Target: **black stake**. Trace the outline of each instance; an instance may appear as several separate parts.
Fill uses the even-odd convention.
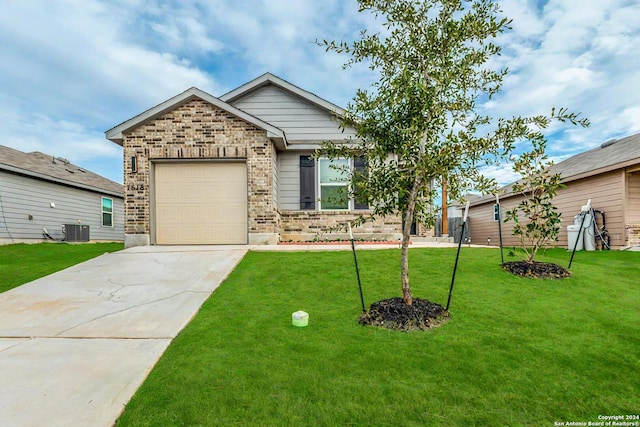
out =
[[[348,227],[349,231],[351,245],[353,254],[356,272],[359,290],[360,297],[361,301],[362,311],[364,313],[366,312],[363,295],[360,276],[355,247],[354,240],[352,232],[350,223],[348,223]]]
[[[449,310],[453,287],[454,286],[455,278],[459,257],[467,219],[469,206],[469,202],[468,201],[465,210],[459,242],[457,252],[450,288],[447,303],[445,310]]]
[[[496,200],[498,208],[498,218],[499,238],[500,249],[501,259],[501,264],[504,265],[503,246],[503,242],[501,224],[501,207],[499,201],[497,193],[496,196]]]
[[[581,212],[582,216],[582,218],[580,228],[578,232],[578,235],[574,244],[574,245],[567,270],[569,270],[572,264],[573,259],[576,251],[579,239],[580,239],[583,232],[583,227],[586,217],[586,212],[590,211],[591,206],[591,199],[589,199],[586,206],[586,211],[584,206]]]

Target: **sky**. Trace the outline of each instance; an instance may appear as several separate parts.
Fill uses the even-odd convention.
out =
[[[315,45],[315,39],[354,41],[363,28],[376,32],[381,24],[373,16],[359,12],[356,0],[171,0],[3,0],[0,6],[0,144],[26,152],[39,151],[62,158],[121,183],[123,176],[121,147],[105,139],[105,131],[193,86],[218,97],[268,71],[343,108],[360,88],[368,88],[376,77],[365,65],[343,69],[346,58]],[[549,156],[556,162],[612,139],[640,133],[640,0],[505,0],[500,2],[503,14],[513,20],[512,28],[496,40],[504,48],[497,65],[510,68],[499,95],[478,107],[496,118],[549,113],[552,107],[566,107],[591,120],[590,128],[554,127],[549,131]],[[485,173],[505,185],[516,178],[508,164],[487,169]]]

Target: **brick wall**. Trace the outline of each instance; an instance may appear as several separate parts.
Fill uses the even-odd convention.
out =
[[[347,222],[356,219],[361,212],[325,211],[300,211],[285,210],[280,211],[281,241],[302,241],[313,240],[314,238],[325,239],[347,238]],[[385,218],[379,218],[375,221],[369,221],[362,225],[352,229],[354,236],[358,238],[382,240],[387,239],[396,240],[402,237],[402,223],[399,216],[390,216]],[[433,229],[417,224],[417,237],[433,237]]]
[[[194,99],[181,106],[136,128],[124,135],[123,148],[124,153],[125,219],[125,234],[150,234],[150,161],[165,159],[246,159],[247,165],[248,193],[248,233],[278,233],[278,214],[273,202],[273,167],[275,151],[264,130],[256,127],[200,99]],[[132,172],[130,160],[133,155],[137,158],[138,172]]]
[[[347,222],[355,219],[358,214],[338,211],[281,211],[281,240],[285,241],[292,240],[309,240],[315,238],[330,238],[338,237],[345,238]],[[361,226],[353,228],[353,232],[360,237],[382,239],[387,238],[396,239],[401,236],[401,222],[399,217],[378,218],[375,222],[367,222]]]
[[[626,226],[626,246],[640,246],[640,224],[631,224]]]

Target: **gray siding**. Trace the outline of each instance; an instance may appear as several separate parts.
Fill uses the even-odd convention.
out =
[[[62,224],[77,224],[79,219],[82,225],[90,225],[90,240],[122,241],[124,237],[123,224],[123,199],[109,195],[103,195],[113,200],[113,227],[102,227],[101,194],[0,171],[0,242],[12,238],[18,241],[30,239],[43,240],[43,227],[57,240],[63,237]],[[51,203],[55,203],[55,208],[51,207]]]
[[[271,85],[259,89],[240,99],[233,102],[233,106],[257,117],[283,130],[287,136],[287,140],[291,143],[310,141],[339,140],[356,135],[353,129],[340,132],[338,120],[328,112],[304,101],[298,97]]]
[[[300,155],[311,155],[313,152],[293,151],[279,153],[279,208],[282,210],[300,210]]]

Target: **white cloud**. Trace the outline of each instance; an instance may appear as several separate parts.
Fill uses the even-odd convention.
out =
[[[119,147],[105,139],[103,131],[192,86],[198,86],[206,90],[216,91],[218,87],[212,77],[183,58],[168,52],[149,50],[136,40],[122,39],[126,29],[135,19],[137,4],[113,4],[89,0],[80,3],[68,1],[46,2],[5,2],[0,19],[0,71],[3,77],[0,81],[0,108],[4,122],[0,130],[0,143],[26,151],[41,151],[81,163],[99,159],[104,161],[96,163],[104,175],[121,182],[121,152]]]
[[[511,0],[506,2],[502,2],[501,6],[502,14],[507,17],[512,21],[510,25],[513,29],[512,33],[519,39],[524,40],[530,39],[539,36],[545,29],[540,11],[537,8],[535,2],[524,0]]]
[[[484,107],[495,116],[548,114],[551,107],[567,107],[589,118],[592,124],[588,129],[555,126],[550,133],[550,151],[564,156],[595,147],[607,139],[631,134],[638,131],[636,110],[640,104],[640,56],[635,53],[640,42],[640,3],[621,0],[602,1],[551,0],[544,5],[542,11],[535,11],[535,1],[509,3],[505,14],[514,13],[514,30],[500,37],[504,50],[499,64],[509,67],[512,72],[505,80],[502,92]],[[519,23],[530,23],[531,29],[523,29]]]
[[[158,102],[193,85],[204,86],[208,89],[216,89],[213,79],[188,61],[169,52],[148,50],[134,40],[121,39],[136,9],[118,9],[105,3],[87,0],[78,8],[78,3],[66,1],[48,2],[13,2],[6,4],[0,17],[0,42],[4,47],[0,53],[0,65],[3,75],[0,91],[33,102],[43,109],[97,119],[108,120],[116,106],[133,103],[137,108]],[[121,21],[111,21],[112,13],[120,16]]]
[[[338,0],[249,0],[245,1],[115,0],[55,1],[4,2],[0,22],[0,109],[4,122],[0,130],[1,143],[27,151],[37,149],[81,162],[104,158],[116,177],[121,175],[120,148],[104,139],[103,131],[194,85],[216,96],[268,71],[343,107],[359,88],[367,88],[376,76],[365,64],[342,71],[346,57],[328,52],[312,43],[317,39],[354,41],[363,27],[373,32],[384,30],[370,14],[357,14],[357,2]],[[636,55],[640,39],[640,2],[624,0],[550,0],[541,6],[535,0],[510,0],[502,3],[504,14],[513,19],[513,29],[497,39],[504,48],[503,55],[493,61],[512,70],[503,85],[503,91],[483,107],[497,117],[546,113],[554,106],[580,111],[592,120],[591,129],[553,127],[549,132],[552,155],[563,157],[595,146],[606,140],[640,131],[640,55]],[[513,180],[508,166],[487,171],[502,182]]]
[[[480,169],[483,176],[490,179],[495,179],[499,185],[499,186],[503,186],[513,182],[519,179],[519,175],[513,171],[510,165],[506,163],[497,166],[495,165],[486,166]]]
[[[5,145],[17,148],[25,152],[39,151],[53,156],[66,158],[73,163],[87,168],[117,182],[122,182],[122,173],[119,167],[112,166],[122,164],[122,151],[120,147],[106,140],[103,132],[90,129],[81,124],[64,120],[55,120],[45,115],[38,113],[33,113],[16,108],[19,104],[16,100],[12,103],[5,103],[6,97],[0,96],[0,115],[3,119],[3,123],[0,127],[0,141]]]
[[[357,36],[364,20],[372,20],[365,15],[357,15],[357,3],[337,0],[318,2],[310,0],[284,0],[276,2],[261,1],[201,3],[200,7],[201,19],[209,23],[210,36],[224,43],[225,63],[215,63],[216,73],[224,82],[226,90],[230,90],[267,71],[272,72],[299,86],[333,102],[343,106],[352,98],[357,87],[369,85],[372,73],[363,65],[344,71],[340,69],[346,58],[325,51],[315,44],[315,40],[350,40]]]

